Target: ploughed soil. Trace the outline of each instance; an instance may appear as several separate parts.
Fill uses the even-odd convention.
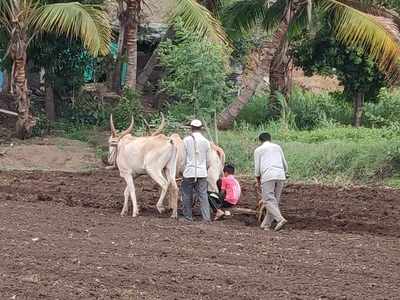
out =
[[[123,199],[124,184],[115,171],[98,171],[90,173],[72,173],[29,171],[0,172],[0,299],[398,299],[400,294],[400,191],[376,187],[360,187],[344,188],[309,185],[289,184],[285,189],[282,200],[282,210],[289,222],[280,232],[262,231],[257,226],[254,215],[234,214],[231,218],[208,225],[198,222],[188,225],[169,218],[167,214],[159,215],[154,207],[159,194],[157,186],[146,177],[137,180],[136,191],[141,208],[140,217],[119,217]],[[241,178],[243,193],[241,207],[254,208],[256,200],[252,179]]]

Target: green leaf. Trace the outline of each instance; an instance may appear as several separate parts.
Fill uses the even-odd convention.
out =
[[[31,23],[32,27],[39,32],[52,32],[58,34],[64,34],[69,37],[78,38],[82,40],[84,45],[93,56],[104,55],[108,54],[111,40],[111,26],[108,16],[101,6],[84,5],[77,2],[61,3],[45,5],[38,8],[36,13]]]
[[[366,50],[369,55],[378,63],[381,69],[389,74],[390,78],[394,80],[400,77],[399,61],[400,53],[400,45],[394,36],[393,32],[398,33],[392,20],[380,18],[363,12],[352,7],[339,0],[322,0],[320,1],[327,12],[333,15],[337,38],[347,45],[354,47],[360,47]]]
[[[196,34],[202,38],[208,39],[223,45],[228,45],[229,43],[225,33],[222,27],[220,22],[203,6],[194,0],[176,0],[176,7],[172,17],[173,20],[181,19],[184,28],[188,31]]]

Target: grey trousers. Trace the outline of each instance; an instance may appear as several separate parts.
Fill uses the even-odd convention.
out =
[[[193,192],[196,193],[200,202],[201,209],[201,213],[204,221],[210,221],[210,208],[207,191],[208,187],[207,178],[197,178],[196,182],[194,178],[183,178],[181,186],[182,199],[183,205],[183,211],[184,217],[188,220],[193,221],[192,214],[193,196]]]
[[[284,220],[283,216],[282,216],[279,208],[279,204],[281,195],[284,185],[285,181],[283,180],[274,180],[270,181],[262,183],[262,198],[263,202],[267,209],[266,215],[260,227],[266,227],[266,226],[270,227],[274,219],[278,222]]]

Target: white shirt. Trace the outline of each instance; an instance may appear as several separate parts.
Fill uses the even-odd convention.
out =
[[[267,181],[276,180],[285,180],[288,167],[282,150],[280,146],[276,144],[269,142],[265,142],[254,151],[255,168],[255,177],[261,177],[261,184]]]
[[[183,141],[186,155],[185,170],[184,168],[183,177],[186,178],[207,178],[207,174],[208,164],[211,149],[210,142],[199,132],[194,132],[189,136],[185,137]]]

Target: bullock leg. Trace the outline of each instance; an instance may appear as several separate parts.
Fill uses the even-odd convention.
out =
[[[165,210],[163,203],[165,197],[168,190],[169,183],[162,174],[161,171],[156,171],[148,170],[148,173],[149,175],[161,188],[162,189],[160,197],[156,205],[157,209],[161,215]]]
[[[169,208],[173,209],[172,210],[171,218],[177,218],[178,195],[178,187],[175,179],[173,174],[170,170],[166,170],[166,174],[169,185],[171,187],[170,194]]]
[[[127,184],[127,189],[131,198],[133,209],[132,217],[136,217],[138,214],[138,208],[137,201],[135,193],[135,188],[132,176],[130,175],[129,175],[125,177],[124,178]]]
[[[124,204],[121,212],[121,216],[125,216],[127,214],[128,210],[129,193],[129,191],[128,184],[124,191]]]

